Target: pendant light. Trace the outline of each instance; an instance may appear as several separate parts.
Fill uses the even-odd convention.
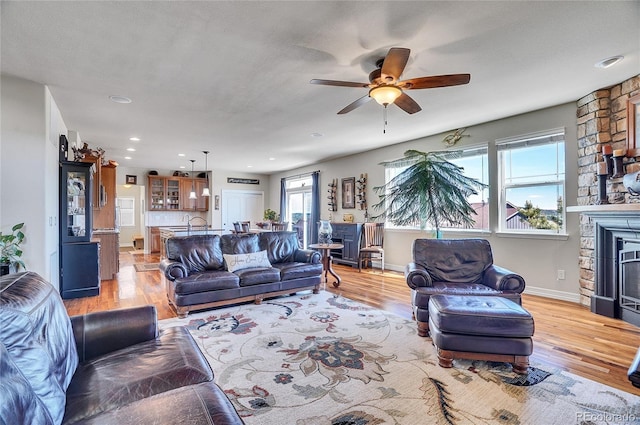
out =
[[[205,155],[205,169],[206,185],[203,189],[201,196],[205,197],[209,197],[210,195],[209,185],[208,174],[208,162],[207,160],[209,151],[202,151]]]
[[[193,160],[190,160],[192,164],[192,186],[191,191],[189,196],[189,200],[190,199],[194,200],[198,198],[197,197],[195,190],[195,185],[194,166],[195,160],[191,159]]]

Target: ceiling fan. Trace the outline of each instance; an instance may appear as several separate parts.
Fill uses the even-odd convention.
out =
[[[338,112],[338,114],[345,114],[363,105],[373,99],[386,108],[390,104],[395,104],[407,113],[412,114],[420,111],[421,107],[403,91],[410,90],[443,87],[467,84],[470,80],[470,74],[456,74],[420,77],[401,81],[399,80],[409,59],[410,49],[395,47],[390,49],[386,57],[379,59],[376,63],[377,68],[369,74],[369,83],[364,83],[317,79],[312,79],[309,83],[314,84],[345,87],[355,87],[370,88],[369,93],[353,102]]]

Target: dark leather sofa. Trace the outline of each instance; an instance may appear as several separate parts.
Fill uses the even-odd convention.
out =
[[[176,237],[167,239],[165,249],[167,257],[161,261],[160,266],[166,285],[168,300],[175,308],[179,317],[184,318],[191,311],[209,308],[246,301],[253,301],[259,304],[263,298],[294,293],[301,290],[311,289],[318,294],[322,273],[321,255],[316,251],[300,249],[296,232],[280,231],[254,234],[199,235]],[[230,271],[232,265],[239,269]],[[229,256],[240,257],[230,260]]]
[[[69,318],[59,294],[52,285],[32,271],[0,277],[0,373],[0,423],[16,425],[81,424],[171,424],[176,423],[203,424],[243,424],[241,419],[223,392],[213,381],[213,372],[186,328],[174,327],[159,332],[154,306],[108,311]]]
[[[413,313],[418,325],[419,336],[429,336],[429,312],[428,308],[430,296],[438,294],[449,295],[498,296],[510,299],[521,305],[521,294],[525,288],[525,281],[521,276],[511,271],[493,264],[493,257],[491,247],[488,241],[483,239],[417,239],[413,242],[412,251],[413,261],[406,266],[405,273],[407,284],[411,288]]]

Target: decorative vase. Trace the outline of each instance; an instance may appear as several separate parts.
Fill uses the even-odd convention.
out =
[[[318,244],[332,244],[331,236],[332,238],[332,227],[329,220],[320,220],[318,232]]]

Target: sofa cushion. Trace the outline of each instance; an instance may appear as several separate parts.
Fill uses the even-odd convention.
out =
[[[413,244],[413,254],[414,262],[424,266],[434,281],[443,281],[455,283],[481,283],[483,279],[483,273],[493,262],[491,248],[488,241],[481,239],[454,239],[450,240],[434,239],[416,239]]]
[[[158,338],[113,352],[80,364],[67,391],[66,411],[63,423],[70,423],[176,388],[213,380],[213,372],[186,328],[176,327],[163,330]]]
[[[242,254],[223,254],[226,267],[229,272],[234,272],[238,270],[249,268],[255,268],[257,267],[268,268],[272,266],[268,258],[266,251],[255,252]]]
[[[191,274],[186,277],[177,279],[173,282],[175,294],[192,294],[214,290],[229,289],[233,289],[238,288],[240,279],[236,274],[223,270],[217,270]]]
[[[33,271],[3,276],[0,280],[0,321],[2,328],[0,335],[0,343],[4,346],[13,365],[24,377],[37,398],[37,402],[43,405],[53,423],[61,423],[64,412],[65,392],[79,363],[71,323],[59,294],[53,286]]]
[[[226,234],[221,237],[222,254],[240,254],[260,251],[258,243],[258,235],[254,234]]]
[[[220,235],[194,235],[190,236],[174,237],[166,240],[166,254],[169,259],[182,262],[187,268],[189,273],[223,269],[224,265],[220,240]]]
[[[315,264],[292,262],[281,263],[273,264],[273,267],[280,270],[280,279],[281,281],[297,279],[300,278],[317,276],[322,274],[322,264]]]
[[[279,269],[270,267],[272,268],[249,268],[236,271],[235,273],[240,279],[240,286],[242,287],[262,284],[280,281],[280,273]]]
[[[289,262],[294,261],[294,254],[299,248],[299,242],[296,232],[284,231],[278,231],[276,232],[263,232],[258,235],[260,249],[267,251],[271,264]]]
[[[129,404],[116,410],[112,410],[78,422],[83,425],[107,425],[131,423],[131,419],[135,417],[135,422],[139,424],[182,424],[187,423],[191,425],[219,425],[242,424],[235,409],[222,390],[212,381],[177,389],[153,396],[140,401]]]

